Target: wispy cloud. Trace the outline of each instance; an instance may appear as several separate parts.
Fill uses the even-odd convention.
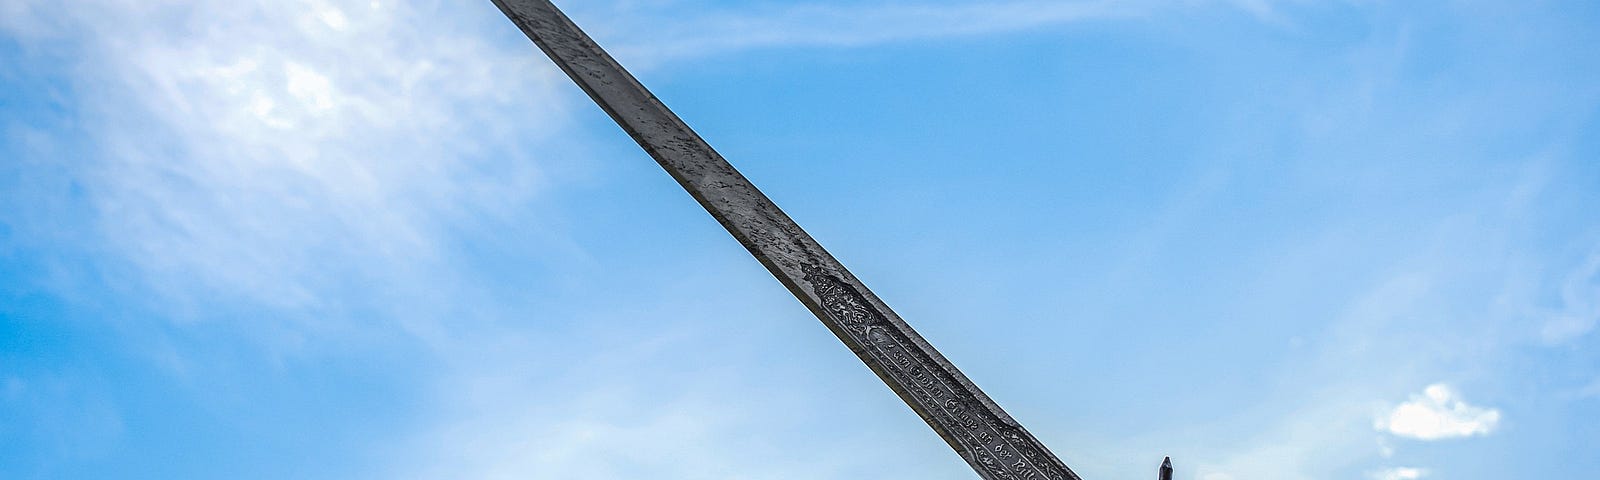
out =
[[[1501,420],[1501,413],[1495,409],[1476,406],[1466,403],[1453,388],[1444,384],[1434,384],[1425,388],[1424,392],[1399,405],[1375,422],[1375,428],[1397,436],[1422,440],[1436,440],[1486,435],[1495,431]]]
[[[1020,32],[1083,22],[1133,19],[1159,14],[1172,14],[1203,7],[1232,8],[1275,26],[1292,26],[1292,19],[1284,13],[1284,5],[1318,4],[1317,0],[1140,0],[1109,1],[1095,0],[1050,1],[1028,0],[980,1],[956,0],[896,1],[867,3],[814,1],[740,8],[677,2],[662,10],[642,8],[636,3],[599,4],[606,14],[584,10],[583,4],[570,7],[580,14],[591,14],[602,36],[622,40],[615,46],[626,56],[646,63],[760,48],[787,47],[854,47],[894,42]]]
[[[1572,271],[1561,285],[1560,294],[1562,304],[1560,309],[1550,313],[1540,332],[1543,339],[1549,343],[1560,343],[1584,336],[1593,330],[1600,319],[1600,254],[1592,254],[1588,259]]]
[[[429,276],[449,276],[442,262],[446,232],[476,219],[501,217],[528,205],[541,190],[540,159],[529,157],[531,143],[559,128],[564,115],[554,71],[524,49],[491,44],[466,26],[473,19],[421,28],[437,13],[402,2],[331,0],[208,2],[92,0],[64,8],[45,2],[7,2],[9,33],[35,44],[68,43],[83,54],[76,81],[85,125],[97,154],[78,171],[106,246],[141,271],[137,283],[162,290],[159,303],[179,305],[230,299],[273,309],[329,312],[344,308],[352,280],[366,278],[363,291],[397,294]]]
[[[97,317],[95,328],[121,331],[116,347],[148,360],[146,367],[200,386],[184,393],[203,403],[221,394],[210,390],[220,379],[246,376],[285,358],[296,360],[387,338],[404,338],[382,350],[420,348],[443,371],[413,379],[420,387],[455,368],[479,369],[464,353],[488,348],[474,339],[512,337],[489,326],[514,308],[482,300],[494,282],[455,264],[469,249],[460,240],[486,230],[538,247],[542,238],[560,236],[539,219],[537,205],[549,184],[545,168],[560,161],[550,138],[565,126],[567,96],[556,89],[564,79],[523,41],[501,44],[482,34],[488,24],[511,37],[516,32],[488,3],[464,16],[451,6],[363,0],[259,0],[232,2],[89,0],[68,5],[26,0],[0,2],[0,34],[65,66],[78,131],[50,132],[87,155],[71,159],[43,150],[38,168],[65,171],[87,215],[54,217],[48,225],[83,232],[55,250],[88,257],[106,275],[77,271],[67,285],[113,293],[115,303],[151,315]],[[221,334],[204,341],[260,349],[277,358],[233,362],[215,347],[185,340],[199,330]],[[80,417],[96,413],[73,404],[40,402],[37,389],[20,391],[39,418]],[[418,400],[448,402],[448,391],[438,397]],[[532,365],[525,355],[512,363]],[[16,385],[37,383],[25,376]]]
[[[823,456],[783,452],[777,442],[738,440],[752,430],[752,411],[711,394],[734,388],[728,385],[707,384],[662,395],[619,382],[601,381],[603,387],[590,386],[576,391],[552,391],[551,385],[521,385],[479,378],[455,393],[461,400],[449,414],[402,444],[402,455],[385,478],[472,478],[495,479],[534,478],[742,478],[761,479],[840,478],[835,469],[851,461],[814,461]]]
[[[1417,480],[1427,476],[1428,471],[1424,469],[1408,467],[1394,467],[1374,472],[1369,476],[1374,480]]]
[[[1370,455],[1370,449],[1361,440],[1359,420],[1363,417],[1361,391],[1356,387],[1338,391],[1329,390],[1306,396],[1306,400],[1297,408],[1273,411],[1266,427],[1255,431],[1253,435],[1197,453],[1198,477],[1204,480],[1237,480],[1259,478],[1279,478],[1293,480],[1309,480],[1320,478],[1324,472],[1336,471],[1348,463]]]
[[[1052,1],[1012,1],[1000,2],[900,2],[864,5],[797,4],[736,10],[723,7],[686,15],[608,15],[601,24],[603,36],[621,39],[618,49],[625,56],[648,62],[760,48],[785,47],[850,47],[910,40],[1014,32],[1074,22],[1134,17],[1158,8],[1158,2]],[[1182,7],[1171,2],[1166,7]]]

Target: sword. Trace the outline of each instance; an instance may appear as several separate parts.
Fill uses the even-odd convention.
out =
[[[548,0],[492,0],[496,5],[770,272],[986,480],[1082,480],[957,369],[767,197]]]

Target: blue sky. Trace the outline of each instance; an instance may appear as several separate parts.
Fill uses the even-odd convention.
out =
[[[1600,3],[1584,2],[837,0],[803,1],[595,0],[560,4],[871,287],[1086,479],[1149,479],[1163,455],[1175,457],[1180,478],[1198,480],[1551,478],[1600,468],[1600,193]],[[7,478],[356,478],[965,479],[967,467],[486,1],[290,0],[0,0],[0,476]]]

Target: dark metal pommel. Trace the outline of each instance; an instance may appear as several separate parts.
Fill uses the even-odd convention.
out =
[[[1173,470],[1171,463],[1170,457],[1166,457],[1159,469],[1159,480],[1172,480]]]

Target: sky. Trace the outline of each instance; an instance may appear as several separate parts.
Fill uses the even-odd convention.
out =
[[[562,0],[560,6],[958,366],[1086,480],[1148,479],[1170,454],[1180,480],[1459,480],[1560,477],[1600,470],[1600,110],[1600,3],[1577,1],[1191,0],[1064,1],[1000,0]],[[0,477],[22,479],[728,479],[971,479],[972,471],[486,0],[0,0]]]

